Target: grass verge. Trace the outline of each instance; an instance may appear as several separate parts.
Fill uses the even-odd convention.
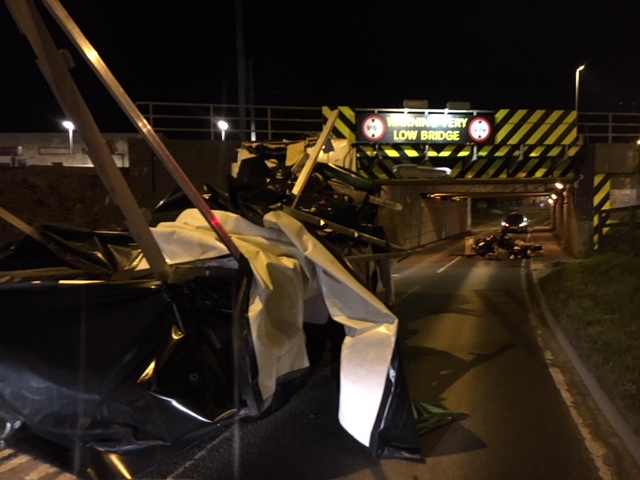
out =
[[[621,413],[637,431],[640,425],[640,329],[640,257],[632,254],[610,253],[564,264],[542,279],[540,285],[546,300],[556,319],[580,356],[618,407]]]

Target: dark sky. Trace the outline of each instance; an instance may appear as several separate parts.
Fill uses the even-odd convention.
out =
[[[253,104],[288,106],[348,105],[357,108],[400,108],[404,99],[428,99],[432,108],[444,108],[448,101],[468,101],[476,109],[525,108],[574,108],[576,67],[588,62],[580,78],[580,110],[638,109],[640,105],[640,2],[607,0],[506,1],[382,1],[328,0],[320,2],[242,0],[245,55],[252,71]],[[210,0],[60,0],[133,101],[168,101],[237,104],[235,2]],[[28,40],[20,34],[3,1],[0,6],[0,131],[47,131],[59,129],[60,110],[37,67]],[[75,50],[71,48],[58,26],[49,21],[59,47],[70,48],[77,65],[73,73],[102,130],[115,131],[128,124]],[[36,1],[47,22],[50,14]]]

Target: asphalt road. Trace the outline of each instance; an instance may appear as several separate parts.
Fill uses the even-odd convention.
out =
[[[257,423],[241,425],[213,442],[202,444],[146,474],[145,478],[214,479],[292,478],[299,479],[442,479],[494,480],[509,479],[635,479],[638,470],[572,370],[538,312],[528,280],[530,268],[545,269],[545,262],[556,262],[561,252],[550,232],[532,238],[544,248],[535,260],[484,259],[464,256],[464,240],[449,242],[395,265],[394,274],[397,291],[396,313],[401,320],[401,338],[404,363],[412,399],[458,412],[457,420],[422,436],[425,463],[390,460],[373,461],[364,448],[343,431],[337,421],[337,394],[327,370],[316,375],[307,388],[280,412]]]
[[[401,322],[400,340],[411,399],[458,412],[454,421],[422,436],[424,463],[395,460],[372,460],[366,449],[342,429],[337,420],[338,396],[327,368],[322,369],[298,395],[280,411],[258,422],[237,424],[219,438],[205,440],[139,476],[145,479],[301,479],[316,480],[339,479],[421,479],[458,480],[625,479],[640,478],[640,469],[590,397],[540,313],[529,279],[531,271],[538,274],[565,258],[550,233],[534,233],[533,241],[542,245],[544,250],[532,260],[486,259],[464,255],[464,240],[448,241],[420,255],[411,257],[393,266],[397,300],[394,310]],[[0,478],[10,478],[12,468],[0,471]],[[55,470],[46,480],[65,474]],[[5,455],[6,459],[19,458],[14,455]]]

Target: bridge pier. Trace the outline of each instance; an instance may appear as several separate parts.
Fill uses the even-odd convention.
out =
[[[470,218],[470,199],[456,200],[435,199],[424,194],[424,188],[417,185],[403,185],[383,185],[381,194],[382,198],[403,204],[403,211],[397,211],[381,207],[378,213],[378,221],[384,228],[390,242],[408,249],[417,248],[451,236],[470,231],[471,227]]]

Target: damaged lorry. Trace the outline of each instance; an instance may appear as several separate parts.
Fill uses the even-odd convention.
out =
[[[3,246],[0,253],[0,398],[0,426],[2,446],[11,446],[16,438],[42,438],[70,452],[69,472],[92,478],[130,478],[196,441],[223,431],[237,420],[257,421],[283,407],[307,382],[318,355],[312,355],[314,325],[336,322],[343,332],[335,361],[339,400],[339,421],[346,431],[369,449],[372,457],[423,460],[417,427],[397,348],[398,318],[375,293],[372,269],[358,273],[356,254],[397,251],[375,223],[375,210],[382,202],[373,185],[345,168],[316,161],[328,139],[332,121],[294,162],[278,161],[280,147],[247,145],[248,161],[224,191],[194,187],[57,0],[44,0],[46,7],[175,179],[180,189],[159,205],[148,222],[114,163],[69,71],[69,64],[57,48],[32,1],[5,0],[11,14],[32,45],[42,71],[66,115],[78,126],[97,173],[127,221],[121,229],[90,230],[69,225],[29,225],[1,207],[0,218],[23,233],[19,240]]]

